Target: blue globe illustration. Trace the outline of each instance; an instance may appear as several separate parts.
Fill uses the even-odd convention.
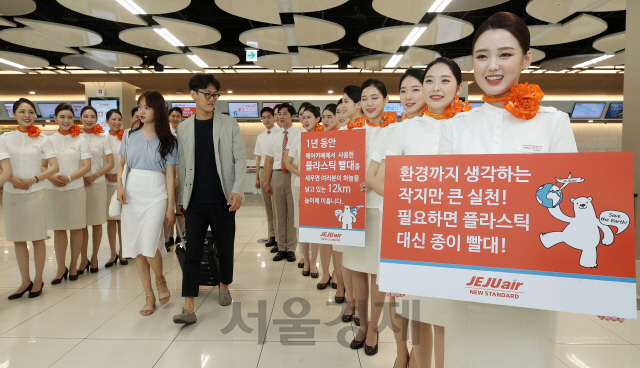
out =
[[[539,187],[536,193],[536,198],[539,204],[547,208],[556,207],[562,200],[563,196],[561,191],[559,187],[553,184],[548,183]]]

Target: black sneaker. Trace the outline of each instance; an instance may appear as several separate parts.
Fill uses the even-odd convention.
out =
[[[279,251],[278,246],[279,245],[275,245],[275,247],[274,245],[270,251],[270,253],[277,253]]]
[[[287,252],[285,251],[278,251],[276,255],[275,257],[274,255],[273,261],[280,261],[286,258],[287,258]]]

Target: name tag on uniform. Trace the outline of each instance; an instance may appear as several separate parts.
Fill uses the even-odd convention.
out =
[[[528,153],[539,153],[543,152],[543,146],[539,145],[522,145],[518,150],[519,152]]]

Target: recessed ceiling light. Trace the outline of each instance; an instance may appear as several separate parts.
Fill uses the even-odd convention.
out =
[[[5,59],[0,58],[0,63],[1,63],[12,66],[18,68],[22,69],[26,69],[29,68],[20,64],[15,63]]]
[[[228,90],[227,92],[228,94],[232,94],[234,92],[232,90]]]
[[[399,61],[403,56],[402,54],[395,54],[397,55],[393,55],[392,57],[385,66],[385,68],[395,68]]]
[[[612,57],[615,56],[612,54],[608,54],[610,55],[603,55],[601,56],[587,61],[573,66],[573,68],[582,68],[589,65],[594,64]]]
[[[166,29],[164,28],[154,28],[154,31],[164,38],[167,41],[173,46],[177,46],[184,47],[185,45],[180,41]]]
[[[329,90],[328,92],[329,94],[333,94],[334,91],[333,90]]]
[[[184,92],[182,91],[176,91],[175,94],[184,94]]]
[[[144,10],[139,7],[133,0],[115,0],[133,14],[147,14]]]
[[[29,94],[33,94],[32,95],[37,93],[34,91],[30,91]]]
[[[428,11],[429,12],[437,12],[439,13],[443,11],[449,4],[452,0],[436,0],[432,5]]]

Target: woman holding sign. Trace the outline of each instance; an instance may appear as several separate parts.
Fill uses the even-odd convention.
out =
[[[364,346],[366,355],[375,355],[378,350],[378,324],[386,294],[379,291],[377,283],[378,263],[381,239],[381,227],[382,221],[379,207],[382,201],[382,197],[376,193],[371,191],[372,187],[363,180],[361,190],[366,191],[365,242],[365,247],[343,247],[343,257],[344,267],[351,270],[354,294],[361,322],[359,331],[350,345],[352,349],[358,349]],[[383,128],[397,121],[397,113],[383,111],[388,101],[386,86],[380,81],[376,79],[369,79],[361,86],[361,98],[360,103],[364,113],[363,117],[355,119],[354,126],[366,129],[366,153],[365,161],[368,168],[377,138]],[[371,310],[370,319],[369,316],[369,305]]]
[[[324,126],[320,124],[321,116],[319,108],[309,104],[302,112],[301,120],[304,130],[292,137],[287,146],[285,162],[285,166],[293,175],[292,192],[294,200],[294,226],[299,229],[299,210],[300,188],[300,173],[298,167],[300,161],[301,139],[300,134],[307,132],[311,132],[324,131]],[[304,242],[299,242],[302,249],[304,266],[302,273],[303,276],[310,276],[313,278],[318,278],[319,274],[317,269],[316,262],[318,254],[318,248],[317,244],[312,244],[313,248],[310,258],[310,243]]]
[[[98,273],[98,261],[97,257],[102,237],[102,226],[107,220],[107,185],[104,177],[114,166],[114,161],[111,145],[101,126],[97,122],[97,112],[92,106],[85,106],[81,112],[81,120],[84,126],[81,136],[88,142],[91,155],[91,171],[83,178],[86,192],[86,207],[87,227],[83,229],[83,242],[81,252],[81,266],[78,270],[79,275],[90,269],[91,273]],[[92,226],[92,241],[93,249],[91,260],[88,259],[88,245],[89,239],[88,226]]]
[[[409,69],[401,81],[400,96],[409,118],[401,124],[397,124],[383,130],[387,134],[378,140],[378,146],[384,146],[383,152],[374,153],[367,175],[369,181],[375,180],[374,190],[382,196],[384,191],[385,159],[386,155],[432,155],[438,153],[441,132],[444,121],[460,112],[470,110],[470,106],[459,101],[458,96],[462,90],[462,75],[459,65],[447,58],[438,58],[427,66],[424,72],[417,78]],[[410,297],[420,302],[420,314],[402,309],[402,320],[411,319],[413,348],[415,359],[419,366],[430,364],[434,343],[431,323],[434,323],[435,337],[435,360],[437,368],[442,368],[444,359],[444,332],[443,323],[433,316],[445,310],[449,301],[429,298]],[[407,323],[403,321],[401,330],[395,334],[398,350],[396,366],[400,368],[407,358],[405,342]],[[427,105],[422,105],[422,109],[417,109],[418,101],[412,106],[410,102],[417,101],[419,94]],[[392,318],[395,317],[394,305],[395,297],[404,295],[391,293]],[[376,160],[381,162],[377,173],[372,173]],[[419,93],[416,83],[420,83]]]

